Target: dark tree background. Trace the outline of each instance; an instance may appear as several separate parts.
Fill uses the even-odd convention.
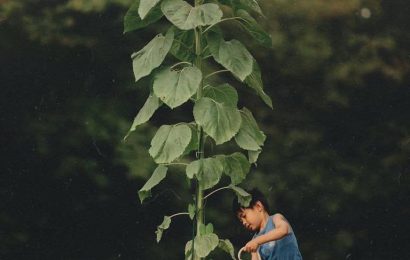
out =
[[[139,128],[126,142],[122,141],[136,113],[147,97],[150,78],[134,84],[130,55],[141,48],[159,31],[165,28],[161,25],[123,35],[122,19],[132,0],[79,0],[45,1],[1,0],[0,5],[1,172],[0,181],[0,259],[99,259],[182,259],[185,242],[190,239],[192,229],[187,218],[176,219],[160,244],[156,245],[154,231],[164,215],[185,210],[185,201],[190,198],[188,185],[181,171],[169,175],[166,182],[155,188],[153,198],[141,206],[137,193],[153,170],[154,165],[148,154],[149,144],[157,125],[191,119],[190,108],[182,108],[172,112],[164,108],[157,112],[152,123]],[[259,162],[247,179],[245,187],[258,187],[268,195],[274,211],[283,213],[292,223],[305,259],[410,259],[408,247],[410,239],[410,79],[410,3],[405,0],[291,0],[259,0],[267,19],[260,19],[272,35],[274,46],[268,49],[252,44],[234,22],[224,24],[233,37],[243,37],[262,67],[266,91],[274,101],[273,111],[263,105],[256,95],[241,87],[241,104],[254,107],[254,114],[268,138]],[[207,218],[223,236],[231,239],[237,250],[250,238],[231,214],[230,203],[233,196],[228,192],[207,201]],[[216,254],[209,259],[228,259],[228,255]]]

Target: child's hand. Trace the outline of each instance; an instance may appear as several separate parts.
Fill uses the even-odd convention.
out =
[[[248,242],[245,246],[245,251],[250,253],[252,252],[256,252],[257,249],[259,245],[258,244],[255,240],[252,240]]]

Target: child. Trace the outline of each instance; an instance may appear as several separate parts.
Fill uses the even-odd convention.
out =
[[[234,212],[244,226],[249,230],[253,232],[256,232],[252,240],[247,243],[244,250],[252,254],[252,260],[257,260],[257,252],[259,252],[262,260],[302,260],[295,235],[288,221],[280,214],[275,214],[271,216],[268,214],[269,210],[268,204],[263,194],[258,189],[254,189],[248,193],[252,194],[252,199],[249,207],[244,208],[238,203],[237,199],[234,200],[233,205]]]

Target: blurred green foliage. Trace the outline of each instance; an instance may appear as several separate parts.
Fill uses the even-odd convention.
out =
[[[179,250],[191,236],[191,228],[182,217],[173,224],[172,235],[165,235],[160,246],[155,243],[155,226],[161,222],[164,214],[180,211],[188,194],[183,192],[189,184],[176,168],[170,175],[170,181],[153,190],[154,198],[141,206],[136,193],[153,170],[154,165],[146,150],[157,126],[192,118],[191,108],[177,108],[175,114],[161,107],[152,122],[131,135],[127,142],[122,141],[135,114],[148,96],[147,88],[140,87],[151,83],[148,78],[137,85],[133,83],[130,54],[143,46],[161,27],[153,27],[133,35],[123,35],[122,19],[132,0],[92,0],[46,1],[1,0],[0,5],[0,56],[2,173],[0,183],[0,259],[181,259],[184,253]],[[267,194],[275,211],[282,212],[292,223],[305,259],[410,259],[407,247],[410,231],[407,224],[410,214],[409,160],[410,156],[410,60],[409,2],[404,0],[389,1],[363,0],[259,0],[266,18],[260,18],[272,35],[274,48],[254,47],[254,55],[261,65],[266,91],[273,99],[274,110],[267,109],[248,89],[239,90],[248,97],[239,103],[259,110],[255,115],[268,139],[258,165],[245,182],[247,187],[257,186]],[[206,215],[213,222],[218,233],[232,241],[237,249],[250,238],[231,215],[230,207],[232,195],[225,192],[217,201],[212,197],[208,200]],[[233,35],[245,35],[233,21],[225,25]],[[224,255],[215,254],[214,259],[223,259]],[[212,152],[218,149],[209,145],[208,150]]]

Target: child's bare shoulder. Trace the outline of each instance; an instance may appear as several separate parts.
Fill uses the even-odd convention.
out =
[[[272,216],[272,218],[274,223],[277,224],[284,224],[289,225],[289,223],[287,219],[281,214],[279,213],[277,213]]]
[[[273,220],[286,220],[286,219],[282,214],[278,213],[277,213],[272,216]]]

